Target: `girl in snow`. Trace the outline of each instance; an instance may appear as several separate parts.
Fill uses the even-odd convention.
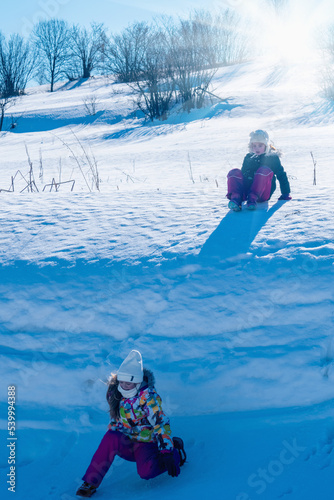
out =
[[[228,181],[228,190],[227,197],[229,200],[228,207],[235,211],[240,211],[242,206],[242,202],[247,200],[247,208],[250,210],[255,210],[257,202],[263,202],[269,200],[276,188],[276,176],[280,184],[281,194],[278,200],[291,200],[289,182],[286,174],[281,164],[278,151],[269,143],[269,136],[267,132],[262,130],[257,130],[250,133],[249,152],[245,157],[241,169],[234,169],[229,172],[227,177]]]
[[[83,478],[84,482],[76,492],[79,497],[91,497],[101,483],[103,478],[109,469],[116,455],[136,463],[139,476],[144,479],[153,478],[167,471],[170,476],[175,477],[180,474],[180,466],[185,462],[185,455],[182,439],[174,437],[172,440],[169,420],[162,411],[161,400],[154,387],[155,378],[152,372],[143,367],[141,353],[133,349],[122,363],[117,374],[111,374],[108,384],[107,399],[110,408],[111,422]]]

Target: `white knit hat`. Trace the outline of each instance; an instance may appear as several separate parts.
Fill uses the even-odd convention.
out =
[[[250,133],[250,144],[253,143],[258,142],[263,144],[268,145],[269,140],[269,136],[267,132],[263,130],[257,130]]]
[[[140,351],[132,350],[122,363],[117,373],[117,380],[126,382],[139,383],[143,382],[143,368],[142,357]]]
[[[249,150],[251,152],[253,152],[251,148],[252,144],[258,142],[264,144],[266,147],[265,152],[267,153],[269,149],[269,136],[267,132],[259,129],[254,131],[250,133]]]

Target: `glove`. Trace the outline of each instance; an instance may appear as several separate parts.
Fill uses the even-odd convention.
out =
[[[177,477],[178,476],[180,472],[178,468],[175,463],[173,451],[169,452],[168,451],[164,451],[159,453],[159,458],[158,456],[159,464],[161,470],[167,470],[168,474],[173,477]]]
[[[290,193],[286,193],[288,194],[283,194],[277,199],[280,201],[284,200],[287,201],[292,199],[292,196],[291,198]]]

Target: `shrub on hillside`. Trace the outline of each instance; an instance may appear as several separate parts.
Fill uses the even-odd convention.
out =
[[[33,59],[32,50],[28,42],[25,42],[23,38],[17,34],[12,34],[8,40],[0,33],[0,82],[1,94],[3,98],[8,98],[20,95],[24,93],[28,81],[33,71]]]

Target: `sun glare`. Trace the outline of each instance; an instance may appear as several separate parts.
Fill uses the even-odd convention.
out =
[[[324,4],[321,2],[316,3],[312,2],[282,2],[282,8],[274,10],[272,4],[259,1],[255,1],[251,3],[243,4],[247,10],[247,16],[250,23],[254,28],[254,38],[260,46],[261,52],[272,59],[287,63],[303,62],[313,58],[316,50],[315,43],[315,30],[319,26],[320,22],[324,22]]]
[[[277,19],[265,32],[265,45],[269,55],[275,59],[279,59],[285,62],[290,63],[304,61],[310,58],[314,49],[312,46],[312,31],[310,28],[309,23],[302,22],[298,19]]]

